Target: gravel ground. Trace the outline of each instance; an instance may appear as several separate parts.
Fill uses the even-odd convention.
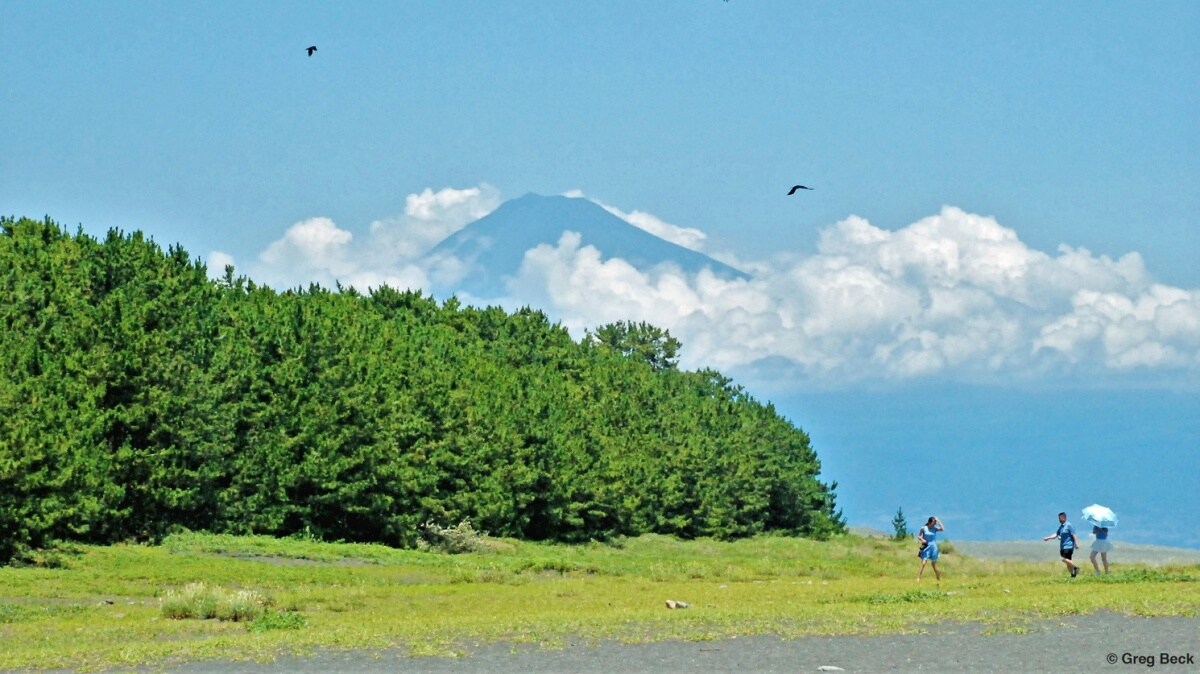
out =
[[[765,636],[706,642],[665,642],[650,644],[571,644],[561,650],[537,650],[493,644],[473,649],[463,658],[409,657],[394,651],[323,652],[307,658],[282,658],[267,664],[229,663],[191,663],[168,671],[195,674],[261,674],[347,672],[375,673],[394,672],[500,674],[635,672],[816,672],[832,666],[848,672],[964,672],[995,671],[1116,672],[1145,670],[1148,657],[1157,671],[1200,671],[1200,618],[1140,618],[1105,613],[1036,624],[1025,634],[983,634],[978,624],[939,625],[926,634],[867,637],[812,637],[786,641]],[[1161,661],[1162,653],[1184,661],[1181,665]]]

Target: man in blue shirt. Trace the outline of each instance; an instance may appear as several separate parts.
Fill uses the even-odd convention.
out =
[[[1055,538],[1059,539],[1061,561],[1068,567],[1072,578],[1076,577],[1080,567],[1072,561],[1073,554],[1077,546],[1077,540],[1074,528],[1067,520],[1066,512],[1060,512],[1058,516],[1059,526],[1056,532],[1043,538],[1044,542]]]

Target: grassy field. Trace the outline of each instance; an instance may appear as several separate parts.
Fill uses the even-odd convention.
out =
[[[942,555],[943,582],[936,584],[928,568],[923,584],[916,584],[915,544],[848,535],[824,542],[770,536],[734,542],[688,541],[649,536],[607,544],[567,546],[488,540],[483,551],[453,555],[373,546],[186,533],[169,538],[160,546],[81,547],[45,557],[43,565],[0,569],[0,668],[66,668],[86,670],[211,658],[267,660],[275,654],[325,648],[402,648],[417,654],[455,654],[471,643],[497,641],[555,646],[568,638],[632,641],[669,639],[706,640],[767,633],[788,637],[818,634],[864,634],[919,631],[930,623],[951,620],[984,622],[995,632],[1022,632],[1035,620],[1104,609],[1128,614],[1196,616],[1200,606],[1200,566],[1119,566],[1110,576],[1069,579],[1051,552],[1042,563],[975,560],[952,553]],[[208,619],[181,617],[197,591],[219,605]],[[667,610],[667,599],[687,602],[690,608]]]

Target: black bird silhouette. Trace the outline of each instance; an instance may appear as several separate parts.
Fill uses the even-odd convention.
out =
[[[807,190],[812,190],[813,188],[801,185],[794,185],[787,194],[790,196],[796,193],[797,191],[802,189]]]
[[[313,53],[317,51],[317,47],[315,45],[313,46],[309,46],[306,50],[309,57],[310,57],[314,54]]]

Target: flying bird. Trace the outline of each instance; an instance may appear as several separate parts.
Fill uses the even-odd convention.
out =
[[[313,53],[317,51],[317,47],[315,45],[307,47],[306,51],[308,56],[310,57],[314,54]]]
[[[806,190],[810,190],[814,189],[803,185],[794,185],[787,194],[790,196],[796,193],[797,191],[802,189]]]

